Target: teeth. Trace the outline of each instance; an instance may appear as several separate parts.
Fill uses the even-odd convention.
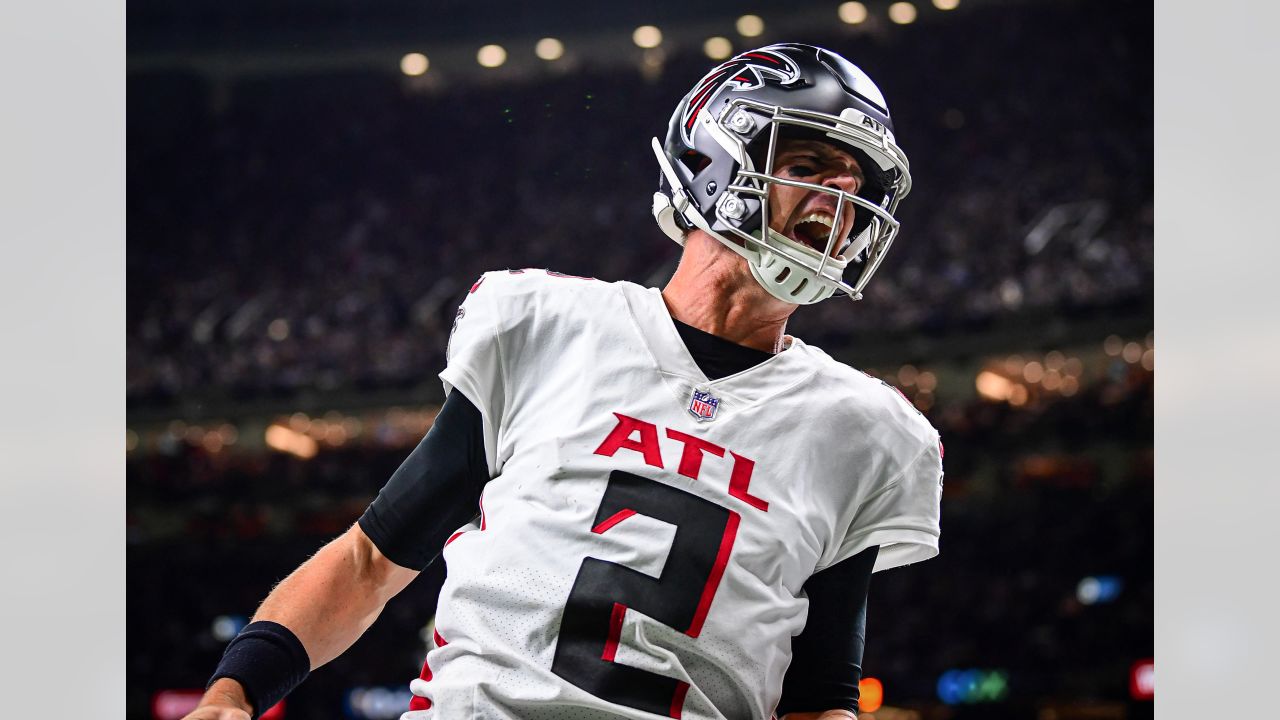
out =
[[[829,236],[832,230],[834,219],[829,215],[818,213],[811,213],[799,219],[797,225],[809,222],[815,222],[824,226],[827,228],[827,232],[823,234],[823,239]]]
[[[801,218],[797,223],[812,222],[817,222],[823,224],[829,228],[833,227],[833,223],[834,219],[829,215],[817,213],[812,213]]]

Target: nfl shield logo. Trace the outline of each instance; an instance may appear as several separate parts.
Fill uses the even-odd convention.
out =
[[[714,419],[719,402],[720,401],[709,393],[694,389],[688,410],[699,421],[709,421]]]

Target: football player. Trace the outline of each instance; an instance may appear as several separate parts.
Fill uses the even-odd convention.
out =
[[[678,103],[664,141],[652,141],[662,176],[653,211],[660,228],[684,248],[679,267],[664,290],[531,270],[489,272],[475,283],[459,309],[442,374],[447,398],[433,427],[350,530],[327,545],[273,590],[245,630],[230,643],[193,720],[242,720],[264,712],[315,669],[342,653],[375,619],[384,605],[440,553],[448,566],[435,620],[436,636],[403,719],[537,718],[852,718],[856,713],[870,575],[938,553],[941,447],[937,432],[898,392],[784,332],[793,311],[836,295],[857,300],[898,233],[893,211],[912,185],[884,98],[866,74],[836,53],[808,45],[779,44],[743,53],[713,69]]]

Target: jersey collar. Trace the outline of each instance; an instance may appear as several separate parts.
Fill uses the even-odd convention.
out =
[[[668,387],[681,402],[687,403],[694,390],[710,391],[721,400],[720,412],[729,413],[742,410],[806,381],[817,371],[818,364],[801,339],[791,337],[787,348],[766,361],[741,372],[715,380],[708,379],[695,362],[681,339],[659,290],[621,281],[620,286],[638,331],[656,369]]]

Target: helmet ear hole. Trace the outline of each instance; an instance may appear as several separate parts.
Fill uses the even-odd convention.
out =
[[[698,174],[712,163],[712,158],[693,150],[689,150],[680,156],[680,162],[694,175]]]
[[[791,269],[789,266],[785,266],[775,279],[775,282],[779,283],[783,283],[791,273]]]

